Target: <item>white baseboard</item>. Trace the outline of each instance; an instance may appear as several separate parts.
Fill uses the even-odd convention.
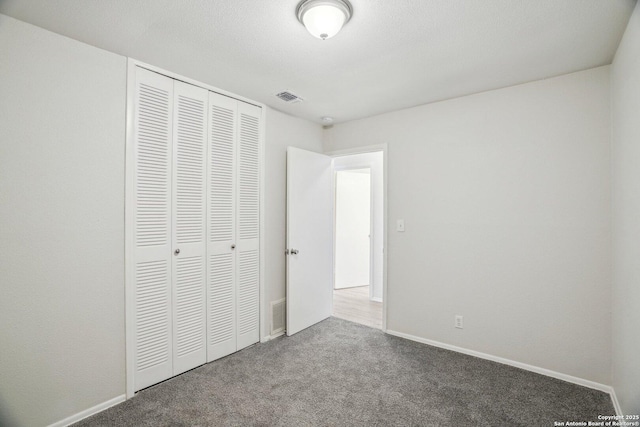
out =
[[[610,392],[612,400],[613,405],[616,412],[616,415],[620,416],[624,416],[614,388],[612,387]]]
[[[615,393],[612,387],[607,385],[550,370],[520,362],[456,346],[439,342],[391,330],[386,330],[388,334],[396,336],[429,345],[488,360],[522,369],[558,379],[607,393],[611,395],[613,403],[617,413],[620,414],[619,407]]]
[[[381,302],[379,303],[383,302],[382,298],[375,297],[371,297],[373,298],[370,298],[370,300],[376,302]]]
[[[263,343],[265,343],[269,341],[279,337],[285,334],[285,330],[280,332],[273,335],[268,335],[262,338],[260,342]]]
[[[49,427],[63,427],[77,422],[83,419],[98,413],[109,408],[126,400],[126,394],[121,395],[116,397],[102,403],[73,415],[62,420],[49,425]]]

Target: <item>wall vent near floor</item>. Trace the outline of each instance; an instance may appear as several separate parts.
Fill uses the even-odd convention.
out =
[[[286,299],[284,298],[279,300],[271,302],[271,336],[282,334],[285,330],[286,303]]]
[[[284,90],[275,94],[275,96],[284,101],[288,103],[295,103],[303,101],[303,98],[300,97],[288,90]]]

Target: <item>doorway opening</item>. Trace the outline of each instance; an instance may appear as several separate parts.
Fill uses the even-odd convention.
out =
[[[383,329],[383,237],[384,233],[383,218],[383,152],[373,152],[341,156],[333,159],[334,183],[334,259],[333,304],[332,315],[341,318],[379,329]]]

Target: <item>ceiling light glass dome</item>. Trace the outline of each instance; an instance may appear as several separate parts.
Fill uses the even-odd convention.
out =
[[[352,14],[352,8],[349,2],[345,0],[304,0],[298,5],[296,14],[299,20],[313,36],[324,40],[335,36],[350,19]]]

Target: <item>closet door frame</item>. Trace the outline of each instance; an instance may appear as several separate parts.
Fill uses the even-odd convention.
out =
[[[127,58],[126,138],[125,151],[125,221],[124,225],[125,237],[124,259],[125,264],[125,347],[126,385],[126,399],[132,398],[135,394],[134,381],[135,353],[134,308],[135,288],[133,256],[135,248],[134,243],[134,194],[133,177],[135,172],[134,167],[134,158],[135,118],[134,113],[136,86],[136,68],[142,68],[165,76],[180,81],[257,106],[261,108],[260,128],[259,163],[260,184],[259,189],[259,264],[259,341],[264,342],[270,339],[266,329],[268,322],[268,311],[266,306],[265,279],[265,202],[265,133],[266,109],[265,105],[206,84],[131,58]]]

